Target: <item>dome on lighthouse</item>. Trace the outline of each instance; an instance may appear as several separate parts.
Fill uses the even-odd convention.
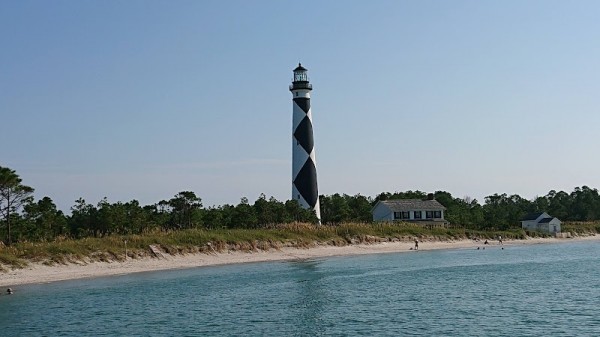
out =
[[[297,72],[303,72],[301,71],[305,72],[308,70],[302,66],[301,63],[299,63],[297,68],[296,68],[292,71]]]

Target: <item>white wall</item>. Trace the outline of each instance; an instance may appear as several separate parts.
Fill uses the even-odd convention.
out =
[[[380,202],[378,202],[374,207],[372,211],[373,217],[373,221],[394,221],[394,212],[386,205]],[[398,221],[421,220],[433,220],[436,218],[428,219],[426,217],[426,210],[421,210],[421,219],[415,219],[414,214],[415,211],[411,210],[409,213],[409,219],[398,219]],[[442,217],[437,220],[440,220],[444,219],[444,211],[440,209]]]
[[[555,218],[552,220],[547,224],[546,223],[547,227],[546,230],[550,233],[557,233],[561,232],[561,221]],[[554,231],[554,226],[556,226],[556,231]]]
[[[522,228],[526,230],[537,230],[537,220],[532,220],[528,221],[522,221]]]

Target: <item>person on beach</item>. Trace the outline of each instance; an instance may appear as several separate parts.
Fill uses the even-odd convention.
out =
[[[498,237],[499,244],[503,245],[502,238],[503,237],[499,236]]]
[[[12,295],[13,294],[13,290],[10,288],[8,288],[6,292],[7,292],[7,295]]]
[[[415,248],[413,249],[418,250],[418,239],[415,239]]]

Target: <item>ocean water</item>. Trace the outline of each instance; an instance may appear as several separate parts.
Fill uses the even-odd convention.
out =
[[[289,262],[276,262],[207,267],[16,287],[15,295],[0,295],[0,336],[600,336],[600,242],[575,242],[527,246],[489,247],[485,250],[466,250],[426,251],[426,242],[419,252],[342,257]]]

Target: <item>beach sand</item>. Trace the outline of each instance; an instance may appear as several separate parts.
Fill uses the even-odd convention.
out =
[[[25,268],[0,273],[0,287],[13,287],[24,284],[43,283],[75,279],[117,275],[151,271],[166,270],[241,263],[273,261],[299,260],[325,257],[370,254],[406,252],[414,252],[414,242],[407,241],[387,242],[369,244],[359,244],[344,246],[319,246],[308,248],[284,248],[277,250],[245,252],[237,251],[209,254],[169,255],[165,253],[165,258],[149,258],[131,259],[121,262],[98,262],[49,266],[37,263],[32,263]],[[471,240],[445,241],[425,241],[419,241],[419,251],[447,249],[475,249],[479,247],[484,248],[483,241],[478,242]],[[544,238],[504,241],[503,246],[507,247],[517,245],[569,242],[588,240],[600,241],[600,235],[566,239]],[[498,241],[491,241],[485,247],[498,249],[500,245]]]

